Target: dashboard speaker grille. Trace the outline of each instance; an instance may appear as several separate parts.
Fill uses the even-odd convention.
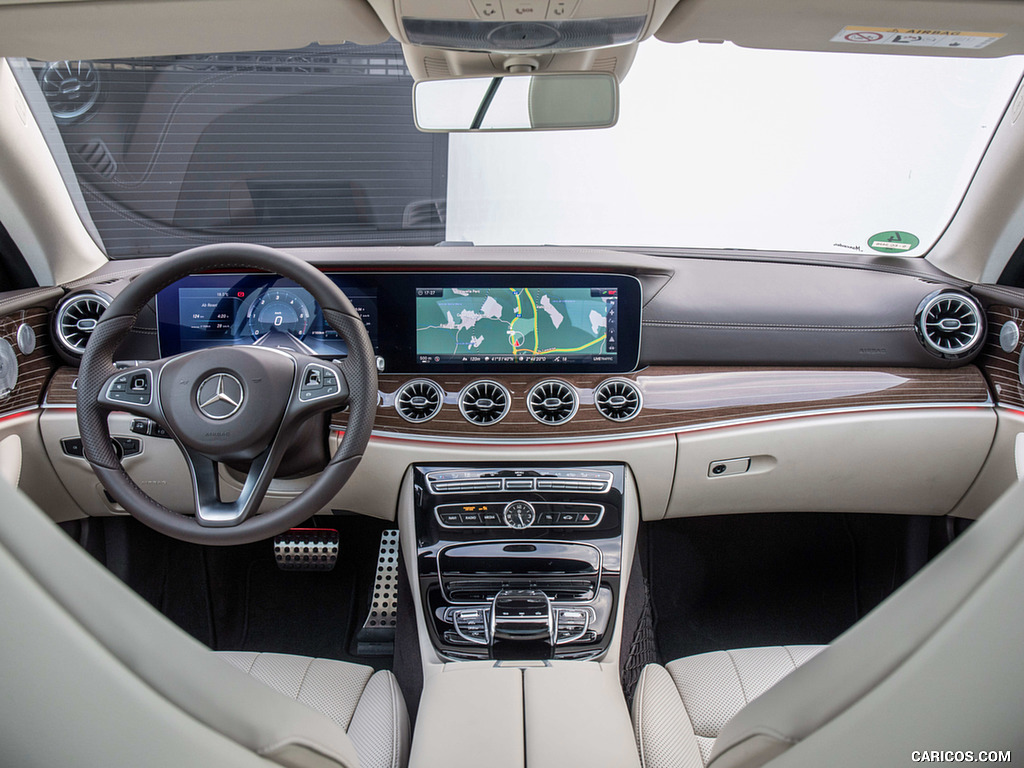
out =
[[[531,389],[527,399],[530,412],[537,421],[546,424],[555,425],[567,422],[575,415],[578,409],[578,397],[574,388],[565,382],[557,380],[547,380],[539,383]]]
[[[481,380],[468,385],[460,394],[458,403],[460,411],[467,420],[474,424],[487,426],[499,422],[507,415],[511,404],[511,396],[506,388],[496,382],[488,380]]]
[[[76,294],[64,301],[57,311],[55,321],[58,340],[67,351],[75,355],[82,355],[99,319],[109,304],[108,300],[98,294],[90,293]]]
[[[924,301],[918,311],[916,322],[918,334],[926,348],[933,353],[944,357],[957,358],[968,355],[979,347],[984,337],[984,320],[980,306],[973,298],[963,293],[946,291],[932,295]]]
[[[395,398],[395,407],[400,416],[409,422],[416,423],[428,421],[436,416],[441,410],[443,399],[443,393],[439,385],[429,379],[418,379],[406,383],[397,392]]]
[[[595,406],[602,416],[613,421],[624,422],[633,419],[640,413],[642,406],[642,397],[640,391],[634,383],[625,379],[612,379],[599,384],[594,393]]]

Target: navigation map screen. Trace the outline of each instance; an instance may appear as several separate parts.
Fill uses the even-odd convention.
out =
[[[462,363],[505,364],[549,362],[554,363],[590,363],[615,365],[618,354],[619,287],[610,286],[584,287],[416,287],[416,357],[421,365]]]

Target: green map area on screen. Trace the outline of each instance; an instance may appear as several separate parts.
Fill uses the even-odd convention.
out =
[[[487,288],[481,289],[443,288],[418,292],[416,307],[417,337],[417,354],[451,357],[456,355],[529,356],[589,356],[613,352],[608,343],[608,313],[617,301],[613,292],[605,296],[589,288]]]

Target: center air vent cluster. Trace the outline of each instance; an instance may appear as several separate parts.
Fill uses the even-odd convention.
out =
[[[71,296],[61,304],[56,313],[55,322],[57,339],[65,350],[76,356],[82,355],[99,319],[110,303],[107,299],[95,293],[82,293]]]
[[[558,380],[549,380],[538,383],[531,389],[527,399],[529,409],[534,418],[542,423],[554,425],[561,424],[571,419],[577,413],[579,402],[575,389],[568,384]]]
[[[395,407],[399,414],[406,420],[413,423],[418,423],[428,421],[438,414],[441,408],[443,400],[443,393],[440,387],[432,381],[424,379],[418,379],[406,383],[397,391],[395,399]]]
[[[968,356],[980,347],[984,339],[984,315],[979,305],[970,295],[957,291],[940,291],[926,298],[918,309],[915,326],[919,337],[926,348],[933,354],[950,359],[958,359]]]
[[[458,403],[460,411],[467,420],[474,424],[486,426],[501,421],[508,413],[511,403],[511,396],[507,389],[499,383],[488,380],[480,380],[469,385],[460,393]]]
[[[502,383],[487,379],[476,380],[466,386],[455,396],[446,393],[440,385],[429,379],[414,379],[403,384],[395,393],[393,403],[396,410],[404,420],[415,424],[430,421],[442,411],[446,398],[457,403],[461,415],[471,424],[485,426],[497,424],[508,416],[513,407],[513,394]],[[538,423],[555,427],[567,423],[579,414],[581,400],[579,391],[572,385],[560,379],[544,379],[525,391],[525,408]],[[624,378],[612,378],[600,383],[593,391],[593,406],[599,414],[610,421],[625,422],[635,418],[642,409],[642,394],[635,382]]]
[[[594,400],[596,408],[606,418],[613,421],[624,422],[635,418],[640,412],[642,405],[642,398],[639,390],[633,382],[625,379],[611,379],[600,384],[594,392]]]

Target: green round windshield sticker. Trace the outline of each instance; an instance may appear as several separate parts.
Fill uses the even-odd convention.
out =
[[[901,231],[884,231],[870,237],[867,242],[870,248],[876,251],[884,253],[902,253],[910,251],[919,245],[919,238],[910,233]]]

